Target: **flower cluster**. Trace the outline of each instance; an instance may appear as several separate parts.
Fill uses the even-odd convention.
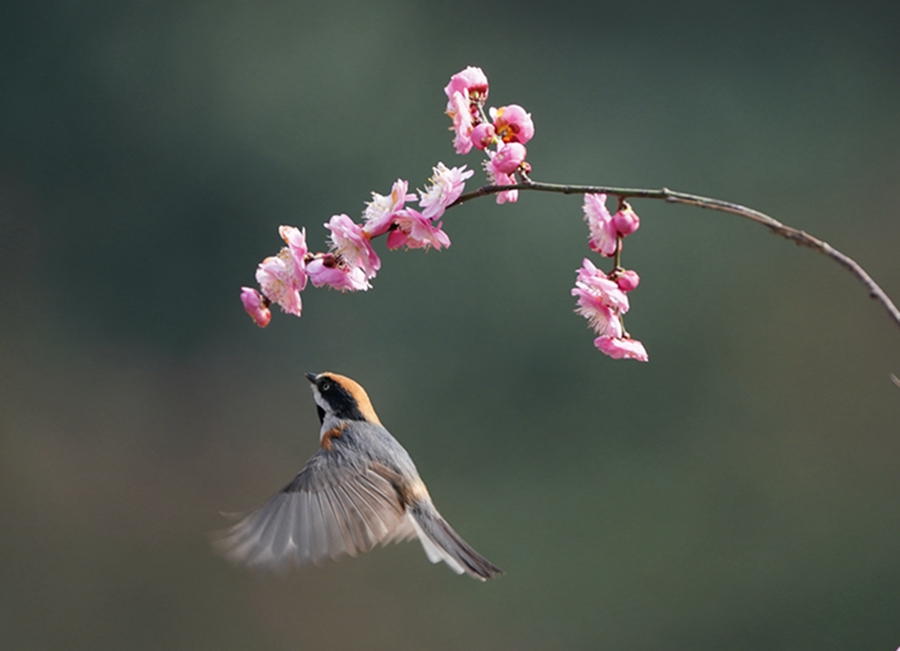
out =
[[[330,232],[328,252],[311,253],[307,245],[305,229],[282,225],[278,231],[285,244],[276,255],[265,258],[258,266],[255,276],[260,288],[242,287],[241,298],[246,311],[261,328],[271,321],[271,303],[279,305],[283,311],[300,317],[302,310],[301,293],[309,283],[342,291],[366,291],[382,265],[371,241],[385,234],[387,249],[442,249],[451,245],[440,221],[445,211],[461,197],[467,180],[475,174],[465,166],[450,168],[438,162],[426,188],[410,194],[408,182],[398,178],[387,196],[373,192],[358,224],[346,214],[334,215],[324,226]],[[629,309],[628,293],[638,287],[639,275],[620,266],[623,239],[637,230],[641,220],[621,197],[615,215],[606,208],[607,195],[587,193],[584,197],[583,213],[589,229],[589,248],[603,256],[615,258],[613,270],[606,274],[585,258],[571,294],[577,298],[576,312],[585,317],[597,334],[594,345],[609,357],[649,360],[642,343],[631,338],[624,327],[623,316]],[[489,93],[489,82],[481,68],[469,67],[452,76],[444,89],[447,99],[446,114],[452,119],[456,153],[467,154],[474,148],[487,154],[483,166],[492,186],[513,186],[521,183],[536,187],[529,177],[531,170],[525,145],[534,135],[532,116],[517,104],[485,109]],[[498,204],[518,201],[518,190],[493,188]],[[406,204],[418,200],[418,209]]]
[[[488,158],[483,164],[492,185],[516,185],[516,174],[526,179],[531,167],[525,160],[527,153],[525,145],[534,135],[534,126],[530,115],[521,106],[513,104],[498,108],[490,108],[487,115],[484,109],[490,87],[487,78],[480,68],[470,67],[452,76],[444,91],[448,99],[446,111],[453,121],[451,129],[455,132],[454,145],[457,153],[466,154],[473,148],[487,152]],[[517,189],[497,193],[497,203],[515,202],[518,197]]]
[[[327,253],[310,253],[306,241],[306,232],[291,226],[280,226],[279,233],[286,244],[277,255],[268,257],[257,266],[256,278],[260,290],[242,286],[241,298],[245,309],[259,327],[266,327],[271,319],[270,304],[277,303],[285,313],[301,316],[302,309],[301,292],[310,281],[314,287],[328,287],[342,291],[366,291],[381,266],[381,262],[371,243],[372,238],[387,234],[387,247],[392,250],[403,247],[411,249],[445,248],[450,246],[450,240],[439,221],[446,209],[462,194],[466,180],[475,173],[462,167],[449,168],[438,162],[426,190],[418,190],[418,204],[420,211],[405,205],[417,199],[416,194],[408,193],[408,181],[398,179],[387,196],[375,193],[363,212],[361,225],[345,214],[334,215],[324,226],[330,231],[330,247]]]
[[[626,294],[638,287],[639,277],[635,271],[622,269],[619,265],[623,238],[637,231],[640,223],[639,218],[625,201],[620,200],[617,212],[612,216],[606,207],[606,194],[585,194],[583,209],[589,230],[589,248],[607,257],[615,257],[617,266],[608,274],[598,269],[586,258],[577,273],[576,285],[571,294],[577,298],[577,313],[585,317],[598,335],[593,344],[602,352],[616,359],[626,358],[648,361],[648,356],[641,342],[631,338],[624,329],[622,316],[630,309]]]

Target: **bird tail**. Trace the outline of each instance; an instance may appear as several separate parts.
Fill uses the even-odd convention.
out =
[[[482,556],[463,540],[443,518],[429,500],[419,500],[407,507],[407,512],[428,558],[433,563],[443,561],[458,574],[466,573],[482,581],[500,575],[502,571]]]

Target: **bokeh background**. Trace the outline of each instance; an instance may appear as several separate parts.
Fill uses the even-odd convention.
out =
[[[599,354],[569,292],[588,245],[578,197],[523,194],[516,206],[478,200],[448,213],[443,223],[454,244],[444,252],[386,252],[372,291],[354,296],[308,289],[302,320],[277,314],[263,331],[245,316],[237,296],[261,259],[279,249],[278,224],[305,226],[314,249],[325,247],[324,221],[342,211],[357,218],[372,190],[385,193],[399,176],[422,188],[437,161],[480,169],[479,155],[454,155],[442,87],[463,66],[481,65],[492,81],[490,105],[519,103],[532,112],[537,130],[528,152],[538,180],[671,188],[742,202],[815,234],[859,260],[893,297],[900,297],[900,27],[896,2],[767,2],[421,3],[402,1],[137,2],[10,2],[0,7],[0,510],[0,637],[4,649],[817,649],[895,649],[900,643],[900,391],[888,378],[900,370],[900,332],[845,269],[736,217],[657,202],[635,202],[643,227],[627,241],[624,262],[642,275],[627,326],[648,348],[652,362],[614,361]],[[285,484],[316,448],[318,425],[303,371],[342,371],[366,385],[382,419],[412,453],[442,513],[476,548],[507,571],[502,579],[483,585],[429,564],[417,542],[278,576],[251,574],[213,555],[206,536],[227,524],[219,512],[251,509]]]

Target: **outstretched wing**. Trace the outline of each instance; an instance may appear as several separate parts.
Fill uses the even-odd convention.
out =
[[[353,556],[371,549],[376,545],[413,537],[416,533],[390,480],[391,471],[376,463],[351,464],[336,451],[322,449],[313,456],[294,480],[262,506],[222,533],[214,542],[218,550],[231,560],[253,566],[279,568],[290,561],[303,564],[345,554]]]

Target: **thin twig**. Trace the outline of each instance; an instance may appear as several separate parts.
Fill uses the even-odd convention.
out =
[[[754,221],[767,227],[774,233],[796,243],[819,252],[843,266],[865,286],[870,296],[882,305],[896,325],[900,328],[900,311],[886,293],[856,261],[832,247],[827,243],[805,232],[786,225],[759,211],[732,202],[675,191],[664,188],[658,190],[584,185],[566,185],[528,181],[519,184],[500,186],[488,185],[460,196],[450,207],[475,198],[494,194],[508,190],[529,190],[570,194],[602,193],[624,198],[656,199],[730,213]]]

